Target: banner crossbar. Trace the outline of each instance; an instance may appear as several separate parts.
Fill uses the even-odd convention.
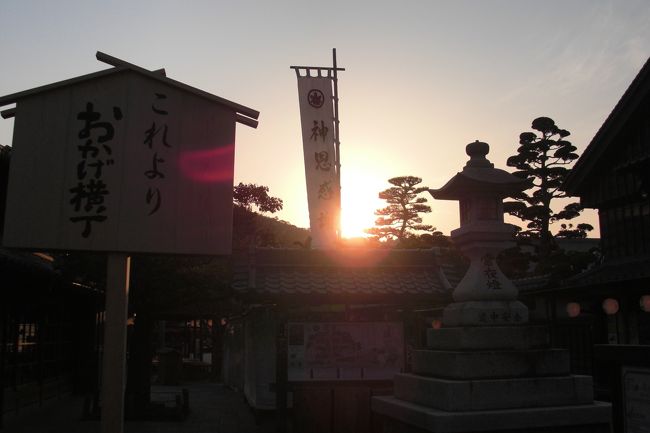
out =
[[[331,76],[336,75],[336,72],[341,71],[345,71],[345,68],[331,67],[302,66],[290,66],[290,69],[292,69],[296,72],[296,76],[300,78],[301,77],[310,76],[310,71],[317,71],[318,76],[322,76],[322,72],[326,72],[326,76]],[[301,75],[301,71],[305,71],[305,75]]]

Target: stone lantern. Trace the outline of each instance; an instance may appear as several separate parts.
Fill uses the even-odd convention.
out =
[[[547,326],[528,324],[528,309],[517,300],[517,289],[500,271],[495,260],[497,253],[512,244],[515,227],[503,221],[503,199],[528,187],[527,182],[493,166],[486,158],[490,146],[478,141],[466,146],[470,159],[462,170],[440,189],[430,191],[435,199],[460,200],[461,227],[451,232],[452,239],[471,260],[469,270],[453,292],[454,302],[444,309],[442,327],[433,327],[427,330],[426,347],[411,351],[411,372],[397,374],[394,379],[394,396],[373,396],[371,410],[383,416],[384,432],[435,433],[463,433],[472,432],[495,433],[610,433],[611,405],[593,400],[593,385],[591,376],[571,375],[569,350],[551,348]]]
[[[528,312],[526,306],[517,300],[517,290],[513,283],[502,273],[496,262],[496,254],[512,245],[516,227],[503,221],[503,198],[516,194],[529,186],[528,182],[494,166],[486,157],[489,151],[489,144],[476,141],[467,145],[466,151],[470,158],[462,171],[458,173],[441,188],[437,190],[429,190],[435,199],[450,200],[458,200],[460,204],[460,227],[450,233],[452,240],[470,260],[470,265],[466,274],[453,293],[454,302],[444,310],[443,321],[446,326],[487,326],[521,324],[528,322]]]

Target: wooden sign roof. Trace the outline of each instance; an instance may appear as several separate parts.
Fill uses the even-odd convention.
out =
[[[121,73],[126,70],[130,70],[160,82],[177,88],[185,92],[191,93],[212,102],[225,106],[237,113],[236,122],[255,128],[258,124],[259,111],[228,100],[167,77],[164,69],[151,71],[98,51],[96,55],[97,59],[116,66],[108,69],[49,84],[4,96],[0,96],[0,107],[13,104],[22,99],[44,92],[64,87],[71,86],[91,80],[95,80],[109,75]],[[3,118],[13,117],[15,109],[2,110]]]

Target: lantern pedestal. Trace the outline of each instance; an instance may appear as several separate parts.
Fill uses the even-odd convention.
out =
[[[488,144],[476,142],[466,146],[471,159],[466,167],[441,189],[431,192],[435,198],[459,199],[461,203],[461,227],[452,232],[452,239],[470,260],[470,268],[453,293],[455,302],[443,309],[443,328],[427,330],[427,348],[412,352],[412,372],[395,376],[395,396],[373,397],[372,410],[383,417],[384,433],[463,432],[553,433],[610,432],[611,404],[593,401],[593,386],[591,376],[570,375],[569,354],[567,350],[550,348],[547,327],[528,325],[528,308],[517,300],[517,288],[500,270],[495,259],[499,252],[510,245],[515,227],[503,222],[501,198],[524,188],[521,180],[493,166],[485,157],[489,149]]]
[[[522,324],[528,322],[528,309],[524,304],[518,301],[467,301],[469,302],[453,303],[444,309],[443,316],[443,322],[445,326],[453,327],[464,326],[497,326],[518,324]]]

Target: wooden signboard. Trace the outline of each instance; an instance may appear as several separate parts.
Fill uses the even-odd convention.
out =
[[[228,254],[231,248],[232,200],[236,113],[233,109],[176,86],[129,69],[123,69],[25,96],[17,102],[4,239],[4,246],[36,249],[189,254]]]

